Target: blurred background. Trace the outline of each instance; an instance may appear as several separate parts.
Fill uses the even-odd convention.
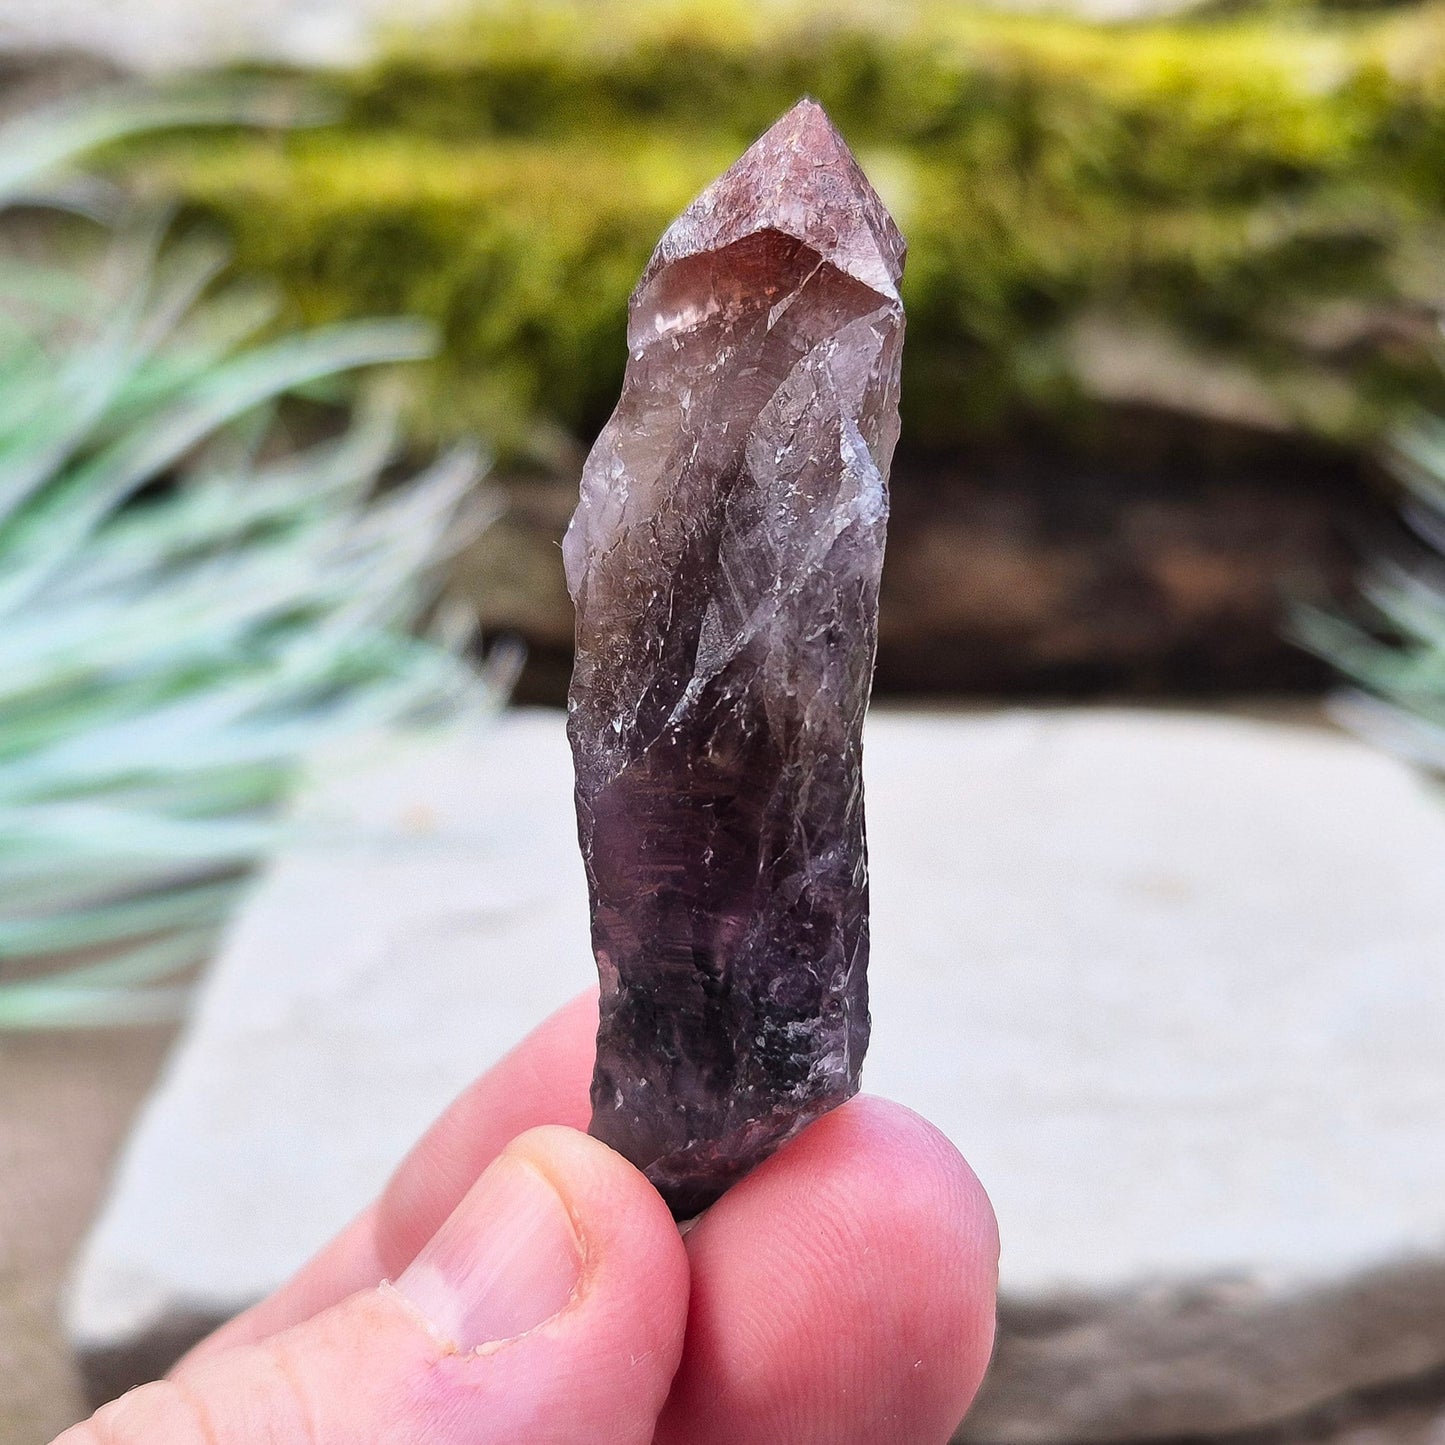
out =
[[[1391,1058],[1387,1119],[1359,1124],[1396,1167],[1399,1208],[1329,1197],[1376,1228],[1290,1263],[1289,1289],[1266,1289],[1271,1246],[1127,1260],[1095,1278],[1019,1277],[1017,1346],[1005,1330],[998,1400],[972,1438],[1014,1440],[1373,1435],[1445,1441],[1445,1204],[1438,1199],[1445,1020],[1430,964],[1445,941],[1445,880],[1432,779],[1445,715],[1445,421],[1439,316],[1445,293],[1445,9],[1433,0],[1085,0],[1046,9],[914,0],[893,4],[337,0],[0,0],[0,1041],[0,1437],[40,1442],[266,1282],[168,1279],[162,1304],[119,1303],[113,1278],[151,1268],[126,1244],[172,1227],[145,1203],[195,1095],[249,1114],[243,1070],[212,1090],[207,1050],[241,1047],[225,1030],[268,907],[312,795],[335,831],[449,836],[440,769],[480,770],[513,733],[444,751],[506,703],[557,709],[565,699],[573,622],[558,551],[586,451],[620,389],[627,294],[670,218],[802,93],[824,102],[909,239],[903,440],[896,463],[875,696],[925,729],[879,745],[904,791],[934,769],[961,786],[930,827],[986,830],[968,846],[941,843],[936,892],[977,875],[991,835],[1035,881],[987,913],[1058,912],[1061,936],[1100,898],[1111,930],[1208,973],[1200,920],[1228,916],[1229,988],[1173,1027],[1196,1062],[1250,1010],[1298,1013],[1298,989],[1339,989],[1309,1067]],[[1256,1273],[1172,1361],[1180,1386],[1096,1387],[1158,1324],[1130,1292],[1169,1280],[1176,1325],[1235,1256]],[[500,778],[474,811],[499,820],[499,875],[548,807]],[[345,883],[289,901],[282,931],[323,938]],[[968,791],[998,770],[1051,786],[989,796],[1011,831],[988,834]],[[1338,960],[1254,984],[1301,940],[1348,934]],[[1067,868],[1123,838],[1138,865],[1128,889]],[[113,1161],[187,1018],[183,1047],[110,1195]],[[1353,1030],[1364,986],[1413,1015],[1407,1032]],[[1298,1217],[1313,1208],[1302,1178],[1358,1175],[1364,1156],[1344,1155],[1280,1188]],[[105,1197],[110,1207],[62,1323],[63,1281]],[[435,766],[387,761],[417,731],[449,740]],[[320,983],[299,1034],[323,1050],[332,1012]],[[1326,1348],[1300,1301],[1324,1299],[1343,1325]],[[219,946],[230,1003],[196,1001]],[[566,801],[565,764],[548,741],[534,764]],[[1107,986],[1134,1003],[1129,943]],[[1258,1365],[1258,1339],[1294,1329],[1297,1341]],[[372,807],[375,775],[416,781]],[[1309,1097],[1316,1074],[1258,1082]],[[1270,1024],[1260,1055],[1295,1055]],[[1338,924],[1322,878],[1356,910]],[[1059,1048],[1095,1048],[1077,1021]],[[1060,952],[1060,980],[1092,966]],[[1239,808],[1195,818],[1194,798]]]

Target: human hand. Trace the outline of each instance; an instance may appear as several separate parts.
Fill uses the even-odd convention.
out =
[[[275,1295],[222,1328],[182,1361],[168,1380],[132,1392],[60,1437],[55,1445],[597,1445],[943,1445],[974,1395],[991,1349],[997,1244],[992,1212],[979,1184],[948,1140],[901,1106],[861,1096],[816,1122],[711,1207],[682,1238],[660,1197],[633,1166],[586,1134],[596,994],[562,1008],[457,1100],[403,1162],[379,1199]]]

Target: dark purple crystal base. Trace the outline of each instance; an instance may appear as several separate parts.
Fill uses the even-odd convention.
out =
[[[904,246],[895,226],[820,107],[804,101],[764,136],[667,231],[632,298],[624,395],[589,458],[563,553],[579,619],[568,725],[576,762],[579,833],[593,904],[593,943],[603,989],[591,1131],[645,1170],[680,1219],[698,1212],[801,1127],[856,1092],[867,1039],[868,892],[861,769],[862,727],[872,673],[904,319],[897,291]]]

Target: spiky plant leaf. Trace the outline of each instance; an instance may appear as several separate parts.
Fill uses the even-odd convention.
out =
[[[480,708],[489,689],[460,655],[455,627],[446,642],[418,631],[435,593],[437,563],[485,517],[469,503],[481,465],[475,450],[460,447],[405,484],[379,485],[400,444],[387,411],[365,410],[340,437],[291,448],[276,410],[287,394],[358,368],[425,355],[430,338],[411,321],[373,321],[258,341],[268,314],[253,295],[213,291],[221,259],[205,247],[162,247],[160,225],[122,229],[99,264],[73,267],[5,258],[0,271],[0,563],[0,1029],[143,1021],[174,1012],[184,991],[153,984],[204,957],[247,872],[283,835],[279,810],[307,753],[340,736]],[[50,129],[0,133],[0,203],[73,146],[163,118],[132,101]]]
[[[254,82],[242,78],[211,76],[200,82],[180,82],[162,88],[124,83],[56,103],[5,124],[0,152],[0,208],[26,202],[69,204],[79,198],[82,210],[109,210],[112,204],[123,204],[116,193],[92,183],[78,188],[65,169],[74,159],[95,148],[140,133],[180,127],[254,125],[291,126],[319,121],[325,116],[314,94],[304,94],[294,87]]]
[[[1445,419],[1424,415],[1395,436],[1385,456],[1406,490],[1404,517],[1420,544],[1411,558],[1380,558],[1369,567],[1362,585],[1361,606],[1351,614],[1315,607],[1296,608],[1293,631],[1302,645],[1331,663],[1354,687],[1336,706],[1341,719],[1381,743],[1436,771],[1445,772]]]

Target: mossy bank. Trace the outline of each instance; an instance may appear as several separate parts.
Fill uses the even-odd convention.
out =
[[[229,232],[241,270],[277,281],[296,320],[410,311],[436,320],[445,344],[418,398],[418,420],[439,433],[478,428],[505,447],[530,444],[556,427],[585,439],[605,416],[621,379],[625,298],[661,229],[699,188],[802,92],[820,97],[859,153],[910,239],[905,423],[914,442],[951,444],[1045,415],[1071,422],[1095,399],[1139,401],[1347,440],[1370,436],[1404,397],[1429,394],[1431,315],[1445,288],[1445,6],[1342,13],[1294,9],[1108,27],[935,4],[888,6],[886,20],[847,6],[592,2],[491,10],[390,41],[365,68],[311,78],[334,102],[335,124],[287,133],[189,137],[129,158],[139,176]]]

